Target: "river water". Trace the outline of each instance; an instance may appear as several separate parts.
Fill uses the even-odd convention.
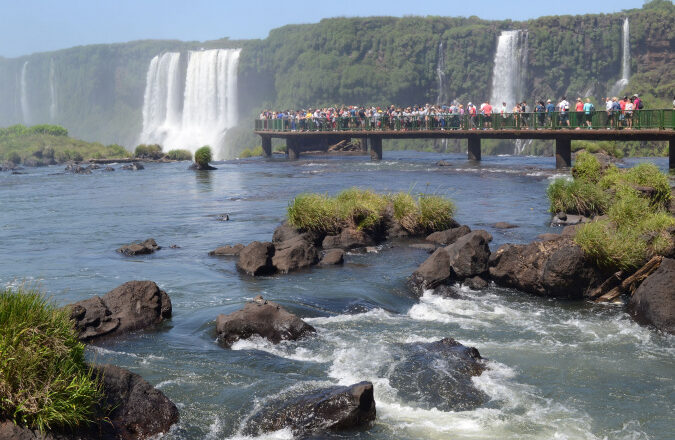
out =
[[[494,285],[483,291],[464,290],[460,299],[447,299],[427,294],[418,301],[408,295],[404,280],[428,255],[404,242],[386,243],[376,253],[347,255],[344,267],[314,268],[303,272],[254,279],[237,273],[234,260],[210,257],[206,253],[219,245],[270,240],[274,229],[283,219],[289,199],[303,191],[334,193],[354,185],[382,191],[406,191],[444,194],[458,205],[457,220],[475,229],[484,228],[493,234],[492,250],[507,242],[531,242],[539,233],[550,232],[545,190],[555,172],[552,157],[485,157],[479,167],[466,162],[465,156],[386,151],[384,160],[375,164],[364,157],[305,157],[296,162],[254,160],[222,163],[212,172],[187,171],[187,163],[147,164],[145,170],[77,175],[60,174],[62,166],[27,170],[27,175],[0,174],[0,282],[4,285],[36,282],[60,305],[99,295],[131,279],[151,279],[170,294],[174,317],[159,328],[88,347],[88,359],[128,367],[159,388],[180,407],[181,421],[165,439],[242,439],[242,427],[251,414],[280,393],[369,380],[374,383],[378,417],[372,429],[320,438],[396,439],[673,439],[675,339],[634,323],[621,307],[544,299]],[[490,368],[473,382],[492,399],[483,407],[470,411],[445,412],[399,399],[387,376],[394,362],[390,348],[393,344],[435,340],[449,336],[478,349]],[[318,328],[316,337],[274,345],[258,339],[236,343],[231,351],[216,345],[215,318],[220,313],[230,313],[258,294],[280,303]],[[150,256],[124,257],[114,252],[121,244],[152,237],[165,248]],[[502,220],[520,225],[518,229],[496,230],[489,225]],[[279,431],[264,438],[292,438],[289,431]],[[451,160],[453,167],[435,167],[438,159]],[[229,213],[231,221],[217,221],[217,214]],[[654,159],[661,168],[667,167],[664,159]]]

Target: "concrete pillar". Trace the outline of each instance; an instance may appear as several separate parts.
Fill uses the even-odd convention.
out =
[[[558,169],[563,168],[567,168],[571,167],[571,139],[567,138],[556,138],[555,142],[556,148],[555,146],[556,168]]]
[[[675,171],[675,139],[671,138],[670,140],[669,138],[669,170],[673,171],[674,169]]]
[[[481,141],[479,136],[475,135],[468,135],[468,160],[479,161],[481,160]]]
[[[293,137],[290,137],[286,139],[286,141],[288,158],[291,160],[296,160],[299,158],[300,150],[298,139],[297,139]]]
[[[371,160],[382,160],[382,138],[377,136],[372,136],[368,138],[368,142],[370,145],[370,150]]]
[[[271,141],[271,137],[267,136],[262,136],[262,143],[263,155],[268,158],[271,157],[272,151]]]

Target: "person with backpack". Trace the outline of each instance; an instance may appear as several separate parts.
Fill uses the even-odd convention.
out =
[[[552,128],[553,125],[553,120],[556,107],[555,106],[549,98],[547,101],[546,107],[546,111],[549,123],[549,124]]]
[[[583,110],[585,119],[585,123],[590,130],[592,127],[592,120],[593,114],[595,110],[593,103],[591,103],[590,98],[586,98],[586,101],[583,106]]]
[[[529,108],[525,100],[524,99],[520,105],[520,109],[521,117],[522,124],[525,129],[529,129]]]
[[[539,124],[539,127],[543,127],[545,125],[546,109],[543,101],[541,100],[540,100],[535,107],[535,110],[534,110],[537,115],[538,120]]]
[[[565,96],[563,96],[558,104],[559,116],[559,121],[561,126],[565,126],[569,127],[570,125],[569,116],[569,112],[570,106],[568,101],[567,101]]]

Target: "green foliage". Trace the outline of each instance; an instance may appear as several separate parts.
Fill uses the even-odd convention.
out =
[[[339,219],[349,227],[354,227],[360,229],[373,229],[383,218],[383,213],[388,203],[386,197],[378,194],[370,190],[365,190],[354,187],[343,191],[336,197],[337,208]]]
[[[418,201],[420,213],[419,228],[423,231],[428,232],[444,230],[450,228],[454,223],[453,217],[455,210],[455,206],[451,201],[439,196],[433,195],[420,195]]]
[[[0,419],[8,419],[19,425],[36,428],[42,431],[52,428],[76,426],[89,420],[102,396],[102,386],[85,362],[84,347],[78,340],[67,310],[58,308],[48,303],[42,294],[35,290],[22,287],[16,290],[9,288],[0,291]]]
[[[130,156],[129,152],[123,146],[115,144],[110,144],[105,147],[106,151],[101,155],[104,157],[111,158],[115,158],[119,157],[121,158]]]
[[[418,227],[420,219],[420,212],[416,201],[410,193],[399,192],[389,196],[392,204],[394,219],[406,230],[413,233]]]
[[[41,125],[36,125],[29,128],[28,132],[31,134],[42,134],[56,136],[68,136],[68,130],[63,127],[57,125],[43,124],[39,124]]]
[[[21,163],[21,159],[20,155],[16,152],[11,152],[6,156],[6,160],[15,164],[19,164]]]
[[[145,145],[147,144],[141,144],[136,147],[134,154],[135,157],[141,159],[148,159],[157,160],[163,157],[162,147],[157,144]]]
[[[252,150],[248,148],[244,149],[239,155],[239,158],[247,158],[261,156],[263,155],[263,151],[262,146],[258,146],[253,149]]]
[[[554,180],[547,189],[547,195],[549,199],[550,205],[549,211],[554,213],[561,212],[590,216],[603,214],[609,203],[609,195],[595,184],[581,179],[567,180],[569,179],[560,178]]]
[[[655,193],[652,198],[652,202],[656,207],[667,208],[671,198],[671,191],[667,176],[661,172],[654,164],[648,163],[642,163],[626,171],[623,177],[627,183],[642,186],[650,187],[655,189]]]
[[[577,155],[574,166],[572,170],[572,174],[576,180],[577,179],[592,183],[597,183],[602,176],[602,166],[598,159],[594,155],[587,152],[582,152]]]
[[[206,145],[197,150],[194,155],[194,159],[197,164],[201,167],[206,167],[212,159],[212,154],[210,146]]]
[[[184,149],[175,149],[168,152],[167,151],[166,157],[167,159],[179,161],[187,161],[192,160],[192,155],[191,151]]]
[[[314,194],[300,194],[294,198],[290,204],[287,211],[289,222],[294,227],[304,230],[328,233],[337,233],[340,229],[340,220],[335,199],[326,195]]]

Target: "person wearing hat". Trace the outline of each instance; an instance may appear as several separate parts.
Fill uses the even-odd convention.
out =
[[[553,122],[553,116],[555,112],[555,106],[552,102],[551,99],[547,99],[546,105],[545,108],[549,124],[552,126]]]

